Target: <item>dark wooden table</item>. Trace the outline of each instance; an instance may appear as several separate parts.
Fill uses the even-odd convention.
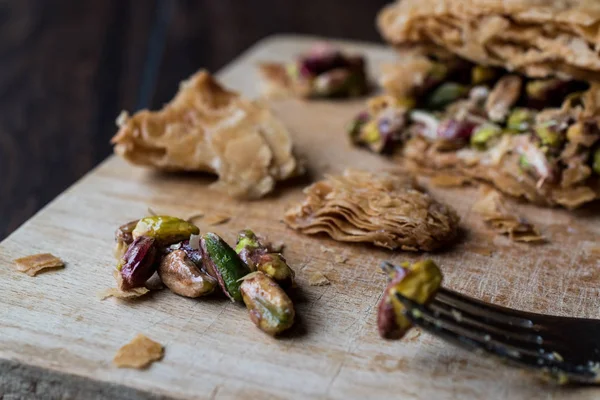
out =
[[[0,240],[7,235],[70,185],[110,154],[109,138],[115,133],[115,118],[123,108],[131,111],[145,107],[157,108],[173,95],[180,81],[201,67],[216,70],[259,39],[277,33],[306,33],[332,37],[381,41],[373,23],[376,14],[386,0],[88,0],[0,0]]]

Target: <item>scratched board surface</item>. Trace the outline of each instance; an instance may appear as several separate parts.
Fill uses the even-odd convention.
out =
[[[0,244],[0,391],[66,397],[146,398],[154,395],[178,398],[327,398],[510,399],[599,398],[600,389],[551,387],[522,372],[470,354],[414,329],[402,342],[382,341],[376,331],[376,306],[386,281],[377,264],[382,260],[412,260],[424,255],[335,242],[325,237],[307,237],[289,230],[281,221],[285,208],[303,198],[302,187],[326,173],[336,173],[348,166],[373,170],[393,167],[390,161],[350,146],[343,130],[348,119],[361,108],[361,101],[342,102],[285,100],[271,102],[274,110],[292,130],[298,153],[307,160],[310,176],[280,186],[276,193],[260,201],[242,202],[228,199],[208,189],[212,177],[158,174],[132,167],[112,156]],[[185,216],[198,212],[230,215],[230,222],[210,228],[202,219],[196,220],[202,231],[213,230],[232,243],[238,230],[248,227],[286,244],[284,254],[297,272],[298,288],[293,295],[299,318],[293,330],[275,341],[252,326],[244,307],[217,297],[199,300],[185,299],[163,289],[137,301],[99,300],[95,294],[113,285],[113,232],[118,225],[144,215],[149,207],[161,213]],[[524,310],[582,317],[600,317],[598,252],[599,214],[594,208],[573,212],[519,206],[519,211],[539,227],[550,242],[540,246],[516,244],[490,233],[470,210],[477,193],[475,189],[431,189],[436,196],[456,207],[462,218],[463,233],[460,242],[443,253],[427,254],[443,268],[446,286],[495,303]],[[228,86],[254,97],[257,93],[256,62],[263,60],[287,60],[313,43],[315,38],[280,36],[260,42],[219,74]],[[144,371],[116,369],[111,363],[114,352],[140,332],[165,345],[165,358]],[[52,252],[66,261],[66,268],[32,278],[11,269],[11,259],[39,252]],[[346,49],[367,53],[374,73],[379,63],[395,58],[391,51],[379,46],[341,42]],[[330,279],[330,286],[310,286],[307,279],[318,270]]]

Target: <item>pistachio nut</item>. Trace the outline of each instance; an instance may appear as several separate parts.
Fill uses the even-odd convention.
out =
[[[245,263],[247,264],[251,271],[256,271],[256,266],[253,259],[253,255],[257,252],[264,254],[266,253],[266,247],[262,245],[255,233],[251,229],[246,229],[238,233],[237,241],[235,249],[236,252]]]
[[[254,324],[265,333],[274,336],[291,327],[294,323],[295,313],[293,303],[283,289],[272,279],[264,273],[257,271],[243,278],[240,288],[241,293],[244,302],[249,311],[250,317]]]
[[[165,247],[189,238],[193,234],[199,234],[199,228],[193,224],[189,222],[179,218],[168,216],[151,216],[140,219],[135,228],[132,232],[133,238],[144,236],[152,237],[156,239],[157,247]]]
[[[365,79],[361,72],[343,68],[336,68],[318,75],[313,81],[313,87],[315,95],[323,97],[331,97],[354,96],[364,93]]]
[[[128,245],[132,243],[134,239],[132,233],[136,226],[139,220],[134,220],[123,225],[118,228],[115,233],[115,241],[124,243]]]
[[[479,65],[475,65],[471,70],[471,83],[476,85],[491,81],[498,76],[498,72],[495,68],[486,66]]]
[[[464,140],[469,140],[473,132],[476,127],[476,124],[472,122],[467,120],[445,119],[439,125],[437,129],[437,139],[440,139],[448,141]]]
[[[248,266],[243,262],[235,251],[224,240],[214,233],[209,232],[202,236],[200,243],[204,265],[209,274],[217,280],[224,293],[233,301],[241,301],[240,284],[239,280],[251,272]]]
[[[380,303],[378,309],[378,326],[381,337],[392,339],[399,339],[405,334],[412,325],[409,319],[404,315],[405,309],[402,303],[397,299],[396,294],[398,293],[420,304],[428,304],[434,297],[441,285],[442,279],[442,275],[436,264],[430,260],[423,260],[408,266],[395,267],[396,273],[388,285]]]
[[[546,122],[535,126],[534,131],[536,135],[541,141],[542,144],[553,147],[557,147],[561,145],[564,139],[562,134],[557,130],[557,126],[552,122]]]
[[[521,96],[522,82],[522,78],[515,75],[505,75],[497,81],[485,102],[485,110],[489,119],[495,122],[504,122],[509,113],[509,112],[518,101]]]
[[[524,170],[531,168],[531,164],[529,163],[527,159],[524,155],[520,155],[518,160],[519,164],[519,167]]]
[[[253,271],[260,271],[266,274],[283,287],[289,287],[294,285],[294,281],[295,273],[288,265],[282,254],[278,253],[269,252],[268,247],[261,242],[252,230],[246,229],[238,234],[237,244],[235,249],[240,257],[249,267]]]
[[[117,267],[118,272],[121,276],[121,285],[120,289],[125,290],[143,286],[148,279],[153,275],[157,268],[156,259],[157,251],[155,245],[155,239],[150,237],[142,236],[136,238],[129,246],[123,257]]]
[[[207,295],[213,292],[217,285],[217,280],[202,270],[189,258],[184,250],[180,249],[171,252],[163,258],[158,268],[158,273],[163,283],[173,292],[179,295],[186,297],[194,298]]]
[[[408,272],[408,265],[403,266],[394,266],[390,271],[386,271],[390,279],[383,296],[378,306],[377,321],[378,330],[381,337],[385,339],[394,340],[400,339],[412,325],[408,319],[404,318],[398,319],[394,307],[392,303],[395,286],[401,281]]]
[[[349,135],[352,142],[356,144],[360,144],[361,142],[360,134],[365,124],[369,121],[370,117],[367,112],[360,112],[349,124],[347,130]]]
[[[449,71],[448,67],[442,63],[438,62],[433,62],[430,69],[428,73],[428,80],[439,82],[443,81],[448,75]]]
[[[426,106],[430,109],[441,109],[460,98],[466,96],[469,91],[466,86],[453,82],[446,82],[437,87],[428,97],[426,100]]]
[[[535,113],[533,110],[525,108],[514,108],[510,113],[507,120],[507,129],[511,131],[518,132],[524,132],[530,129],[535,119]]]
[[[564,108],[571,109],[577,107],[583,107],[583,101],[584,93],[586,92],[581,91],[577,91],[571,93],[566,96],[562,104],[563,109]]]
[[[416,101],[414,97],[398,97],[397,100],[397,106],[409,110],[413,109],[416,105]]]
[[[130,244],[133,242],[132,232],[137,224],[138,220],[135,220],[121,226],[116,230],[115,235],[115,239],[116,243],[115,245],[114,252],[115,258],[120,259],[122,258]]]
[[[498,137],[502,135],[502,129],[498,125],[490,123],[486,123],[479,126],[474,130],[470,140],[471,145],[482,150],[487,148],[491,140]]]
[[[525,91],[528,98],[541,101],[550,100],[551,93],[555,91],[564,84],[564,81],[556,78],[550,78],[548,79],[537,79],[529,81],[525,86]]]
[[[164,254],[169,254],[176,250],[183,250],[186,254],[189,259],[200,268],[203,268],[202,258],[202,254],[199,245],[199,237],[198,240],[198,245],[193,247],[191,245],[189,239],[172,245],[162,249]]]

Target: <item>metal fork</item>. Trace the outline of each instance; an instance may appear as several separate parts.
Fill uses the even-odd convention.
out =
[[[510,364],[541,372],[547,377],[560,383],[573,382],[588,384],[600,384],[600,320],[561,317],[525,312],[486,303],[442,287],[431,302],[426,307],[399,294],[396,296],[405,306],[405,315],[413,324],[434,335],[468,350],[481,354],[489,354],[500,358]]]

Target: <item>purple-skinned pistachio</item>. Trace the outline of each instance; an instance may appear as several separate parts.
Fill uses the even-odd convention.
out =
[[[157,268],[156,257],[157,253],[155,245],[155,239],[150,237],[140,236],[135,239],[129,246],[122,259],[118,267],[119,273],[121,277],[120,289],[125,290],[143,286],[148,279],[153,275]]]
[[[452,119],[448,119],[441,122],[438,127],[437,132],[437,138],[445,140],[458,140],[463,139],[468,140],[471,136],[473,132],[477,125],[472,122],[464,120],[465,121],[460,121]]]

